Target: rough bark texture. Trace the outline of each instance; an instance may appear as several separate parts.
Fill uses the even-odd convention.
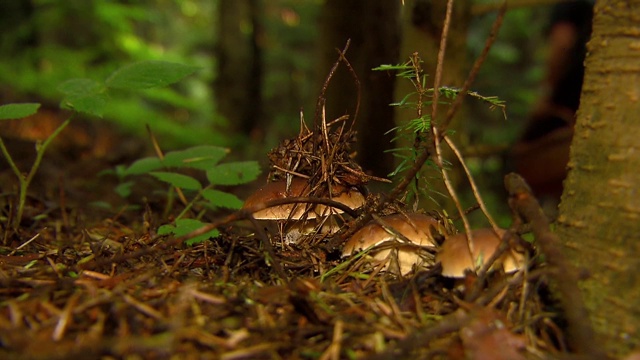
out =
[[[606,343],[608,352],[617,355],[623,354],[640,345],[640,140],[640,20],[640,0],[600,0],[596,4],[592,38],[589,43],[585,78],[569,164],[569,172],[561,202],[557,230],[569,257],[578,267],[588,270],[590,277],[581,284],[586,304],[595,328]]]
[[[216,99],[220,113],[226,117],[234,130],[249,135],[262,115],[262,100],[261,91],[263,78],[262,59],[262,50],[259,40],[263,31],[260,19],[262,5],[261,0],[220,0],[218,10],[218,31],[219,37],[216,48],[216,55],[218,62],[218,75],[215,83]]]
[[[323,8],[321,26],[321,58],[318,83],[322,83],[338,55],[336,48],[343,48],[348,38],[352,41],[346,57],[353,67],[360,81],[361,100],[358,118],[355,127],[358,131],[357,158],[364,169],[378,176],[386,176],[393,168],[393,156],[383,151],[391,146],[392,135],[384,135],[387,131],[394,127],[393,110],[389,105],[393,101],[394,75],[371,71],[372,68],[385,64],[394,64],[398,62],[399,42],[399,19],[400,1],[376,0],[327,0]],[[334,119],[345,114],[354,115],[357,100],[357,90],[353,78],[345,66],[341,66],[336,73],[328,89],[326,106],[328,120]]]

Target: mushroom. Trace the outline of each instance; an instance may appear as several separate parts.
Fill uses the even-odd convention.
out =
[[[371,253],[375,259],[386,260],[392,250],[396,250],[397,263],[399,272],[404,275],[410,272],[414,266],[423,263],[424,248],[435,248],[436,244],[432,232],[432,226],[439,234],[444,232],[444,226],[431,216],[418,213],[410,213],[408,214],[396,214],[382,217],[380,222],[372,221],[352,235],[350,239],[345,244],[342,255],[344,257],[352,255],[356,252],[373,247]],[[400,234],[411,243],[403,242],[396,234]],[[391,227],[388,231],[385,227]],[[380,223],[385,224],[384,228]],[[387,267],[388,263],[383,266]]]
[[[441,263],[443,276],[448,277],[461,278],[465,276],[465,270],[473,271],[477,266],[481,266],[492,256],[499,246],[506,231],[501,228],[498,232],[498,236],[491,227],[483,229],[477,229],[472,231],[473,250],[473,261],[471,258],[467,241],[467,237],[465,233],[460,233],[446,237],[436,256],[436,261]],[[495,261],[490,270],[502,267],[506,273],[514,272],[524,267],[525,263],[524,255],[512,249],[508,249]]]
[[[259,210],[253,213],[254,219],[275,221],[287,225],[285,233],[286,237],[289,242],[295,241],[301,235],[310,233],[329,215],[342,213],[342,210],[322,205],[299,203],[289,203]],[[250,208],[277,199],[310,196],[311,186],[304,178],[293,178],[288,189],[284,180],[268,183],[248,197],[244,204],[243,209]],[[364,195],[356,190],[339,185],[333,185],[331,199],[354,209],[361,207],[365,202]],[[321,230],[325,232],[334,232],[337,228],[323,226]]]

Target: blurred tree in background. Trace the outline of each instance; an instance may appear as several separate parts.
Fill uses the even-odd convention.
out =
[[[100,79],[122,65],[141,60],[158,59],[200,66],[200,72],[177,85],[162,90],[146,90],[141,98],[127,93],[116,94],[103,118],[128,132],[144,134],[144,125],[149,123],[165,147],[176,147],[197,144],[217,144],[234,148],[240,156],[258,157],[282,139],[298,132],[300,108],[304,110],[308,123],[312,120],[320,87],[340,47],[351,37],[352,45],[347,55],[356,69],[364,91],[358,124],[362,142],[357,149],[366,169],[382,176],[393,164],[383,149],[393,146],[384,134],[395,123],[393,110],[385,108],[393,99],[394,76],[370,71],[376,65],[402,62],[406,54],[417,51],[431,64],[435,61],[434,45],[438,42],[437,19],[418,16],[426,1],[399,1],[349,2],[313,0],[216,0],[149,0],[91,1],[15,0],[0,3],[0,102],[40,101],[54,109],[62,97],[57,88],[66,79],[82,77]],[[518,135],[521,123],[537,94],[536,84],[541,78],[543,31],[548,5],[513,10],[508,13],[498,41],[474,89],[486,95],[495,95],[507,101],[509,121],[477,104],[471,104],[473,116],[464,121],[463,131],[470,145],[491,144],[502,150]],[[460,8],[453,27],[460,30],[450,44],[443,85],[460,86],[460,74],[465,74],[471,60],[481,49],[494,15],[494,1],[476,1]],[[330,89],[328,105],[336,110],[330,116],[352,112],[356,91],[348,75],[342,81],[338,77]],[[470,159],[476,170],[493,172],[502,168],[503,158],[499,152]],[[413,21],[413,27],[422,29],[423,39],[413,37],[400,21]]]
[[[163,138],[177,145],[198,142],[221,142],[226,138],[214,132],[214,127],[223,125],[222,118],[212,116],[213,105],[208,98],[209,91],[206,80],[212,76],[209,48],[213,38],[209,18],[202,15],[213,11],[202,11],[208,2],[198,4],[188,1],[91,1],[73,0],[67,1],[21,0],[3,3],[0,16],[10,19],[18,13],[21,19],[15,26],[2,20],[3,28],[0,55],[0,98],[3,103],[14,101],[40,101],[54,108],[63,96],[56,90],[62,82],[71,78],[104,78],[111,72],[122,65],[141,60],[158,59],[203,66],[197,78],[193,77],[173,88],[146,91],[143,99],[130,97],[125,93],[119,94],[105,115],[105,119],[115,122],[124,129],[140,133],[147,122],[160,134],[172,134]]]
[[[393,170],[393,157],[384,150],[390,147],[393,134],[384,134],[395,126],[392,106],[395,74],[370,71],[381,64],[393,64],[398,62],[400,43],[400,1],[375,1],[361,0],[345,2],[340,0],[327,0],[324,5],[320,25],[321,36],[319,46],[321,52],[319,69],[330,69],[338,57],[337,48],[343,49],[348,39],[352,41],[346,55],[358,79],[359,89],[356,85],[354,77],[344,64],[339,67],[328,89],[326,96],[326,119],[334,119],[346,114],[351,116],[349,123],[355,121],[354,127],[358,132],[358,143],[355,149],[359,163],[366,169],[378,176],[385,176]],[[317,86],[319,90],[325,80],[327,71],[318,71]],[[358,118],[354,118],[359,94],[360,100]]]

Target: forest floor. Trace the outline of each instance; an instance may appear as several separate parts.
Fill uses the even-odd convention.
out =
[[[546,358],[566,351],[560,316],[544,300],[547,284],[543,263],[529,259],[528,269],[505,275],[498,271],[480,278],[470,273],[463,280],[441,276],[439,265],[417,266],[407,275],[392,273],[383,261],[366,256],[345,258],[324,246],[326,239],[297,245],[283,245],[277,232],[268,234],[274,245],[274,259],[266,253],[265,245],[246,220],[219,226],[220,236],[190,247],[168,236],[157,236],[157,227],[168,220],[164,216],[166,186],[145,186],[137,204],[113,196],[114,180],[95,175],[113,165],[90,154],[82,158],[53,147],[31,189],[27,210],[18,231],[12,231],[8,224],[13,196],[11,176],[3,173],[2,221],[3,241],[0,252],[0,359],[210,358],[215,359],[419,359],[509,359]],[[93,206],[93,201],[115,204],[110,210]],[[225,216],[221,213],[204,217],[208,222]],[[283,269],[281,273],[274,271],[274,261]]]

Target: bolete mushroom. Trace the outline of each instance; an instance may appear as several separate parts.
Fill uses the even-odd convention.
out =
[[[359,251],[373,247],[371,253],[374,258],[380,260],[387,259],[391,251],[395,249],[399,273],[404,275],[410,272],[414,266],[423,263],[424,248],[435,248],[436,244],[432,231],[434,230],[441,234],[445,232],[444,226],[431,216],[418,213],[410,213],[408,214],[397,214],[381,217],[379,222],[374,220],[369,223],[352,235],[343,248],[342,257],[350,256]],[[409,244],[395,234],[400,234],[410,242]],[[383,266],[388,267],[388,262]],[[380,223],[385,224],[384,228]]]
[[[465,271],[468,270],[472,271],[481,266],[493,255],[499,246],[506,231],[501,229],[498,231],[498,235],[490,228],[472,230],[473,252],[473,259],[471,258],[467,241],[467,237],[465,233],[460,233],[446,237],[436,256],[436,262],[440,262],[442,267],[442,275],[448,277],[461,278],[465,276]],[[506,273],[514,272],[524,267],[525,263],[524,255],[512,249],[508,249],[495,261],[490,270],[494,270],[502,267]]]
[[[285,234],[288,240],[293,241],[302,234],[307,234],[313,231],[327,215],[343,213],[339,208],[331,208],[325,205],[300,203],[289,203],[270,207],[256,211],[252,215],[257,219],[275,221],[285,225]],[[311,186],[304,178],[293,178],[288,189],[285,180],[268,183],[248,197],[244,204],[244,210],[276,199],[281,199],[310,196]],[[365,202],[364,195],[356,190],[339,185],[333,185],[330,199],[354,209],[361,207]],[[322,228],[329,233],[336,230],[330,227]]]

